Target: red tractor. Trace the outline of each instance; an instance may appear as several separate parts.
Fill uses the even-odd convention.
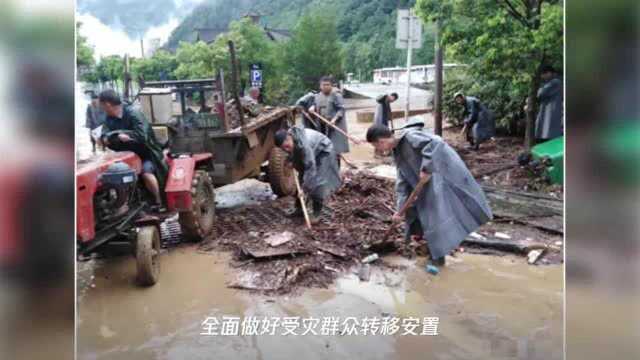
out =
[[[296,192],[292,169],[285,165],[285,153],[274,145],[274,134],[279,129],[291,126],[296,112],[288,107],[267,107],[256,116],[249,118],[243,116],[244,108],[239,100],[236,62],[232,61],[233,98],[238,121],[234,123],[230,114],[224,87],[224,77],[221,71],[215,79],[150,82],[141,85],[140,100],[145,114],[152,124],[157,138],[167,146],[166,159],[169,165],[169,171],[163,191],[169,215],[178,213],[182,236],[198,241],[213,232],[215,221],[215,199],[214,186],[226,185],[246,178],[259,176],[264,170],[275,194],[285,196]],[[167,216],[152,213],[149,209],[149,194],[138,178],[141,172],[141,159],[131,151],[108,152],[91,161],[79,164],[77,171],[77,235],[80,255],[90,254],[107,244],[127,245],[136,257],[139,283],[152,286],[159,278],[160,225]],[[117,145],[118,133],[108,133],[110,147]],[[213,98],[213,107],[206,104]],[[180,104],[176,104],[173,99],[179,99]]]
[[[80,164],[77,170],[77,236],[80,254],[89,254],[106,244],[117,246],[126,245],[132,250],[137,262],[137,277],[140,284],[148,286],[157,283],[160,270],[159,258],[160,246],[160,225],[168,215],[151,214],[148,206],[150,198],[143,184],[137,180],[141,172],[141,160],[135,153],[128,151],[105,153],[91,161]],[[170,216],[178,212],[182,233],[194,240],[198,240],[210,234],[214,227],[215,215],[215,202],[212,182],[207,172],[196,168],[211,158],[210,152],[191,156],[168,157],[170,170],[165,189],[165,195]]]

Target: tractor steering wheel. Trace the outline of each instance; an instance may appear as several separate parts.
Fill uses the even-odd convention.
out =
[[[106,139],[108,148],[115,151],[136,151],[144,148],[144,144],[142,144],[137,141],[130,135],[130,131],[126,130],[114,130],[105,134],[104,137]],[[124,142],[120,140],[119,135],[121,134],[125,134],[129,135],[132,139],[131,141]]]

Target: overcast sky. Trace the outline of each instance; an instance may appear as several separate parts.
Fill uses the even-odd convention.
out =
[[[78,0],[76,20],[82,23],[80,33],[87,38],[89,44],[94,47],[97,57],[115,54],[122,55],[126,53],[137,57],[141,56],[140,38],[144,39],[147,45],[151,39],[160,38],[162,42],[166,41],[171,32],[179,23],[182,18],[190,13],[197,4],[204,0]]]

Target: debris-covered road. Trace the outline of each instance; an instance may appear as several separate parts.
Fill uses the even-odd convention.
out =
[[[328,204],[331,209],[312,234],[304,229],[303,221],[290,219],[283,215],[293,204],[293,198],[275,199],[267,184],[249,179],[216,190],[218,218],[217,237],[198,244],[170,244],[161,256],[162,270],[161,280],[152,288],[139,288],[134,282],[135,262],[131,257],[102,258],[78,263],[78,359],[129,359],[133,358],[188,359],[250,359],[302,357],[310,360],[367,357],[371,359],[415,359],[416,354],[436,354],[449,359],[466,359],[489,353],[493,357],[562,359],[563,291],[562,244],[562,221],[557,212],[560,199],[534,199],[521,194],[521,188],[497,189],[487,192],[497,219],[482,227],[463,244],[465,251],[448,258],[448,266],[435,277],[424,271],[423,244],[405,247],[398,232],[392,241],[375,244],[389,224],[388,220],[394,203],[392,173],[371,157],[371,149],[363,145],[353,148],[349,160],[376,176],[347,175],[345,187]],[[331,316],[363,318],[378,316],[419,317],[436,316],[440,318],[439,336],[413,336],[202,336],[202,322],[208,316],[282,316],[318,317]],[[350,132],[361,138],[368,124],[355,123],[355,111],[348,111]],[[528,252],[541,245],[547,248],[535,266],[528,264]],[[373,253],[381,255],[367,266],[361,266],[360,260]],[[486,187],[497,186],[490,181],[483,181]],[[279,250],[285,254],[273,256]]]
[[[217,230],[215,236],[200,246],[200,251],[233,251],[232,267],[237,269],[236,276],[228,281],[229,287],[270,292],[287,293],[299,287],[326,287],[346,272],[354,270],[366,272],[369,266],[361,261],[370,255],[382,255],[395,253],[412,259],[416,254],[425,256],[426,246],[422,243],[405,243],[400,226],[389,232],[394,205],[393,183],[374,173],[349,171],[345,173],[343,185],[330,200],[320,222],[310,230],[305,228],[301,219],[291,219],[284,214],[293,206],[293,199],[287,198],[221,211],[217,218]],[[561,231],[553,228],[562,224],[540,225],[540,214],[534,215],[535,222],[525,215],[532,210],[517,203],[517,198],[502,198],[503,192],[488,194],[497,215],[495,220],[473,233],[463,245],[471,252],[502,256],[508,253],[526,256],[533,251],[541,251],[534,260],[545,264],[562,262],[562,250],[556,243],[562,239]],[[385,266],[384,260],[374,260],[372,266]]]
[[[369,254],[394,251],[401,239],[399,228],[385,239],[385,234],[390,227],[390,219],[393,207],[393,193],[384,181],[353,173],[346,173],[343,186],[331,199],[321,218],[321,222],[309,230],[304,227],[301,219],[291,219],[284,214],[292,205],[292,199],[281,199],[253,206],[248,206],[219,213],[217,220],[217,234],[213,239],[202,244],[201,249],[208,251],[221,250],[231,250],[235,253],[233,266],[239,269],[237,278],[230,281],[230,286],[243,289],[288,292],[297,286],[327,286],[338,276]],[[274,245],[270,240],[285,237]]]

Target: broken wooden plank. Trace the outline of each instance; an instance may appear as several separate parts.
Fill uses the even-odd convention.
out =
[[[532,192],[512,190],[503,189],[492,185],[482,185],[483,189],[487,192],[500,192],[509,195],[517,197],[524,197],[536,199],[541,200],[546,200],[550,202],[550,204],[556,203],[562,209],[562,200],[545,194]]]
[[[240,250],[245,254],[255,258],[265,258],[282,256],[291,255],[291,256],[300,254],[309,253],[309,250],[305,249],[280,247],[276,248],[272,247],[268,248],[261,248],[245,247]]]
[[[492,210],[494,217],[500,219],[507,219],[521,224],[535,227],[539,229],[557,234],[564,234],[563,207],[563,201],[547,195],[534,193],[500,189],[487,185],[482,185]],[[395,180],[389,176],[382,176],[369,171],[361,171],[360,173],[366,177],[374,179],[386,181],[391,185]]]
[[[562,199],[558,199],[547,195],[529,192],[509,190],[502,189],[489,185],[482,185],[482,188],[492,206],[499,206],[503,203],[512,203],[522,207],[524,209],[520,212],[538,214],[542,213],[547,216],[556,215],[563,215],[563,203]],[[385,181],[392,185],[395,181],[395,176],[385,176],[377,174],[369,170],[359,171],[363,176],[379,180]],[[534,202],[530,201],[533,199],[537,200]]]
[[[490,169],[477,173],[473,174],[474,178],[478,179],[483,177],[486,176],[492,175],[496,173],[514,168],[518,166],[517,164],[506,164],[504,165],[498,166],[494,168]]]
[[[563,217],[561,216],[540,217],[520,218],[516,218],[507,216],[505,217],[494,214],[494,221],[499,222],[513,222],[522,225],[535,227],[536,228],[553,234],[562,235],[564,232]]]
[[[532,217],[546,217],[558,215],[562,217],[563,213],[562,204],[560,203],[558,207],[552,205],[546,204],[542,201],[532,201],[532,198],[510,196],[498,191],[485,192],[485,194],[492,208],[494,214],[503,217],[523,218]]]
[[[344,259],[348,258],[348,254],[342,249],[335,246],[334,245],[321,242],[314,242],[313,245],[319,250],[337,257]]]
[[[273,247],[276,247],[286,243],[290,241],[295,238],[295,234],[289,231],[285,231],[280,233],[273,233],[268,235],[264,240],[266,243]]]
[[[467,238],[461,243],[468,247],[475,247],[488,248],[506,252],[509,252],[519,254],[526,254],[526,246],[517,243],[505,242],[501,240],[479,239],[475,239]]]
[[[462,244],[468,247],[470,246],[491,249],[518,254],[525,255],[532,249],[546,248],[546,244],[535,243],[528,241],[506,241],[502,239],[494,238],[479,238],[469,237],[464,240]]]

